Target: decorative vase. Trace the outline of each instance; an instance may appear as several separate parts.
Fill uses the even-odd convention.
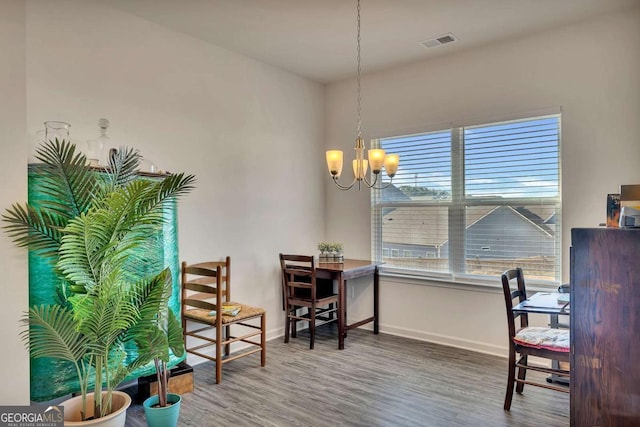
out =
[[[126,412],[131,403],[131,397],[126,393],[118,391],[112,391],[112,413],[100,418],[83,421],[81,416],[82,402],[82,396],[80,395],[72,398],[62,403],[64,407],[64,426],[72,426],[109,427],[124,427],[126,420]],[[89,417],[93,416],[94,404],[94,395],[92,393],[87,396],[87,410]],[[107,392],[103,392],[103,397],[106,393]]]
[[[330,258],[330,254],[326,252],[321,252],[319,256],[319,262],[324,262],[324,263],[333,261]]]
[[[44,121],[45,129],[45,140],[46,142],[57,139],[60,141],[64,140],[69,141],[69,130],[71,126],[70,124],[65,122],[59,121]]]
[[[45,128],[42,130],[38,130],[33,137],[29,138],[29,142],[28,163],[32,164],[41,162],[36,157],[36,151],[44,142],[48,142],[50,139],[55,141],[56,137],[60,141],[65,140],[69,141],[69,128],[72,126],[68,123],[59,121],[48,121],[44,122]]]
[[[110,138],[106,135],[106,131],[110,124],[107,119],[102,118],[97,122],[100,129],[100,136],[95,139],[86,141],[86,156],[90,166],[97,167],[103,165],[107,165],[108,161],[106,153],[106,149],[110,142]]]
[[[168,405],[165,407],[153,407],[159,403],[158,395],[152,396],[146,399],[143,403],[144,410],[148,427],[176,427],[178,422],[179,414],[181,403],[181,396],[173,393],[167,393],[167,399]]]

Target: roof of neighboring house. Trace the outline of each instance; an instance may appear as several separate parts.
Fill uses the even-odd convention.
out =
[[[514,210],[541,229],[546,233],[553,236],[553,229],[548,226],[546,221],[542,219],[541,215],[535,214],[537,213],[532,212],[531,208],[526,208],[521,206],[519,207],[514,207],[508,206]]]
[[[389,201],[407,201],[412,199],[399,189],[393,184],[392,184],[382,190],[382,200]]]

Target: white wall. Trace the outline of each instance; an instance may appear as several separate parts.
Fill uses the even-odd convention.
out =
[[[0,0],[0,51],[2,55],[0,67],[0,145],[2,152],[0,159],[0,167],[3,185],[0,185],[0,208],[3,212],[15,201],[27,200],[26,184],[27,178],[26,168],[27,148],[25,94],[26,90],[25,61],[25,3],[21,1]],[[28,305],[27,267],[26,250],[16,248],[3,232],[0,241],[0,269],[3,273],[3,279],[0,285],[0,299],[2,306],[0,313],[0,341],[4,347],[0,367],[0,376],[3,380],[3,384],[0,388],[0,404],[24,404],[29,399],[29,371],[28,354],[18,335],[22,329],[19,324],[19,320]]]
[[[513,115],[562,106],[563,279],[567,282],[569,273],[568,252],[571,228],[596,226],[605,220],[606,194],[618,192],[619,184],[640,183],[640,13],[638,8],[507,42],[364,76],[362,82],[363,130],[367,138],[415,131],[435,124],[479,118],[498,120]],[[506,354],[506,331],[502,295],[496,292],[478,292],[464,288],[448,288],[383,279],[381,283],[381,330],[394,333],[502,354]],[[329,185],[326,189],[327,207],[327,238],[346,242],[346,256],[368,257],[370,248],[370,204],[368,191],[341,193]],[[331,84],[327,90],[326,146],[352,152],[355,135],[355,101],[353,80]],[[365,295],[370,291],[362,289],[362,301],[351,302],[350,311],[370,311]]]
[[[180,259],[195,262],[232,256],[233,299],[266,308],[268,337],[282,335],[283,321],[278,255],[280,251],[312,252],[324,236],[324,194],[316,190],[323,187],[324,165],[316,160],[323,157],[324,89],[321,85],[94,2],[31,0],[26,2],[26,51],[24,46],[25,18],[15,10],[10,14],[0,13],[0,20],[13,22],[22,36],[9,38],[10,47],[0,41],[2,56],[0,88],[17,101],[10,105],[4,101],[0,110],[13,114],[2,119],[3,139],[17,142],[3,148],[2,164],[17,187],[2,187],[2,206],[9,206],[12,201],[25,200],[27,132],[32,140],[47,119],[71,122],[71,139],[81,144],[98,136],[97,120],[102,116],[112,121],[108,133],[115,145],[133,145],[163,170],[192,172],[197,178],[197,188],[179,203],[179,239]],[[26,307],[27,283],[23,266],[26,253],[15,250],[5,237],[0,240],[0,249],[12,277],[4,277],[17,285],[1,287],[4,301],[18,301],[2,313],[4,338],[16,349],[15,359],[25,371],[25,356],[13,325]],[[22,390],[28,390],[28,370],[17,376],[12,356],[3,353],[1,366],[6,370],[5,378],[14,378]],[[24,401],[24,397],[11,392],[11,399]],[[1,26],[2,34],[14,27]]]

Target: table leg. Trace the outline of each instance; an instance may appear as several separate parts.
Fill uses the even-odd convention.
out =
[[[346,332],[346,287],[342,272],[338,274],[338,295],[339,299],[338,320],[338,330],[339,348],[340,350],[344,349],[344,339]]]
[[[374,318],[373,321],[373,330],[374,334],[379,334],[379,277],[377,265],[374,272],[374,276],[373,291],[374,292],[373,299],[373,303],[374,305],[373,310],[373,314]]]
[[[553,374],[547,377],[546,381],[550,383],[557,383],[565,385],[569,385],[569,378]],[[559,319],[557,314],[550,314],[550,328],[559,328]],[[557,360],[552,360],[552,369],[560,369],[560,362]]]

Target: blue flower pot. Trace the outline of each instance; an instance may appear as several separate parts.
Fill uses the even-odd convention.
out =
[[[163,408],[153,406],[158,404],[159,400],[157,394],[146,399],[143,404],[148,427],[176,427],[178,420],[181,402],[181,395],[170,393],[167,396],[167,402],[171,404]]]

